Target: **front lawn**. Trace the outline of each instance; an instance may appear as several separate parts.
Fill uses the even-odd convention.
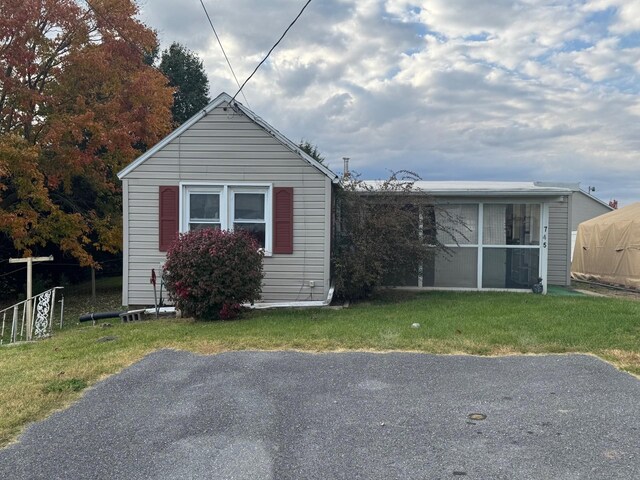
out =
[[[83,388],[120,370],[158,348],[176,348],[207,354],[230,350],[255,349],[294,349],[311,351],[364,350],[378,351],[399,350],[446,354],[457,353],[485,355],[580,352],[595,354],[636,375],[640,375],[640,303],[623,299],[495,293],[468,293],[434,292],[415,294],[396,292],[366,303],[357,304],[347,309],[283,310],[255,311],[236,321],[203,323],[186,320],[163,320],[127,324],[111,321],[112,326],[83,326],[55,333],[54,338],[35,343],[0,348],[0,447],[10,442],[28,422],[40,419],[78,398]],[[412,328],[412,323],[420,323],[420,328]]]

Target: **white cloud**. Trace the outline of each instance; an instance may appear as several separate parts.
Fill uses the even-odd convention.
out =
[[[433,179],[489,179],[581,181],[596,186],[605,200],[614,195],[624,202],[640,196],[631,178],[640,178],[639,145],[635,126],[640,115],[640,88],[636,79],[640,71],[640,48],[633,35],[640,30],[640,0],[555,0],[498,0],[493,2],[434,0],[330,0],[312,3],[275,52],[245,88],[250,107],[293,140],[306,139],[317,144],[335,169],[341,170],[341,156],[350,156],[354,167],[368,177],[384,175],[388,168],[407,168]],[[241,82],[248,75],[302,6],[297,0],[274,0],[266,4],[252,0],[207,0],[207,7]],[[179,3],[166,0],[147,1],[142,17],[148,25],[158,30],[165,45],[176,39],[201,54],[210,78],[212,95],[223,89],[234,94],[237,89],[198,2]]]

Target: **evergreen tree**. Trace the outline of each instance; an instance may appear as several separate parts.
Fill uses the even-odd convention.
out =
[[[202,62],[197,55],[175,41],[168,49],[163,51],[159,68],[162,73],[169,79],[169,84],[176,89],[174,96],[174,101],[172,109],[174,125],[181,125],[210,102],[209,95],[209,84]]]
[[[326,157],[322,156],[316,145],[313,144],[308,141],[303,139],[299,144],[300,149],[306,153],[320,163],[324,165],[325,158]]]

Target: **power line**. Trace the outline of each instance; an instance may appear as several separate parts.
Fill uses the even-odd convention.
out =
[[[233,103],[237,95],[241,92],[244,87],[253,76],[260,67],[268,58],[272,52],[278,45],[286,35],[302,14],[307,7],[311,2],[311,0],[307,0],[307,1],[298,14],[286,29],[277,41],[271,48],[267,54],[245,81],[236,93],[232,98],[230,103]]]
[[[215,36],[218,43],[221,49],[225,59],[235,80],[239,88],[240,84],[235,73],[228,57],[224,49],[220,39],[210,17],[203,1],[204,0],[200,0],[200,2],[207,18]],[[248,107],[249,103],[243,91],[242,93],[243,97]]]
[[[0,277],[2,277],[13,274],[14,273],[18,272],[27,268],[27,266],[26,266],[19,268],[12,271],[1,274],[0,273]]]

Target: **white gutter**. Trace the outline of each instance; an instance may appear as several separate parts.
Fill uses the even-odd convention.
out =
[[[170,306],[166,307],[162,307],[158,308],[158,313],[160,314],[175,313],[176,310],[174,306]],[[150,308],[144,309],[144,314],[156,314],[156,309],[157,308],[154,307]],[[126,313],[130,313],[132,312],[128,312]]]
[[[334,292],[334,288],[333,284],[330,288],[326,299],[322,301],[304,301],[282,302],[267,303],[243,304],[242,306],[247,308],[259,310],[263,309],[280,308],[296,308],[323,307],[331,304]],[[167,307],[160,307],[157,313],[162,314],[175,313],[177,309],[173,306]],[[145,314],[154,315],[156,314],[156,308],[148,308],[143,310]]]
[[[257,303],[253,305],[245,304],[242,306],[254,309],[260,309],[283,308],[295,308],[322,307],[327,306],[331,304],[334,291],[334,286],[332,285],[329,290],[327,297],[324,301],[300,301],[272,303]]]

